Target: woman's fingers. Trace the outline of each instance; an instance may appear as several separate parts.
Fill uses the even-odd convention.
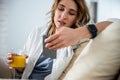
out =
[[[52,41],[47,43],[46,43],[45,47],[51,49],[55,50],[68,46],[69,41],[66,40],[64,36],[60,36],[58,37]]]
[[[13,58],[12,60],[13,55],[17,55],[18,54],[8,53],[7,58],[7,63],[9,64],[13,62]]]
[[[51,48],[51,46],[54,46],[59,44],[62,40],[60,39],[56,39],[50,42],[46,43],[45,47],[47,48]]]
[[[62,47],[66,47],[63,43],[59,43],[55,45],[54,45],[49,48],[50,49],[56,50],[62,48]]]
[[[13,69],[14,68],[9,66],[9,69]]]
[[[54,34],[45,39],[45,43],[48,43],[56,39],[59,35],[58,34]]]
[[[8,53],[7,57],[7,61],[8,63],[12,62],[12,54],[10,53]]]
[[[46,48],[53,49],[57,49],[66,47],[74,44],[77,43],[78,39],[76,39],[76,36],[75,31],[76,33],[75,29],[73,29],[66,27],[62,27],[58,29],[56,33],[52,35],[45,40],[46,44]],[[72,35],[72,36],[71,37],[71,35]],[[78,37],[77,36],[77,38],[78,38]]]
[[[54,34],[49,37],[45,39],[45,43],[46,43],[45,47],[48,48],[49,48],[54,45],[56,45],[59,41],[60,43],[60,39],[59,38],[58,40],[59,36],[58,34]]]

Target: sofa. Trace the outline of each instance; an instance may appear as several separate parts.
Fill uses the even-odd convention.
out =
[[[75,52],[71,61],[67,67],[63,72],[61,76],[60,76],[58,80],[120,80],[120,36],[119,38],[120,32],[120,20],[118,20],[116,21],[110,25],[103,31],[94,39],[92,39],[88,41],[81,43],[75,51]],[[8,68],[8,64],[6,62],[6,58],[0,57],[0,78],[12,78],[13,74],[12,75],[12,70],[9,70]]]
[[[68,66],[64,71],[60,77],[59,80],[120,80],[120,39],[119,34],[120,36],[120,20],[118,20],[116,21],[110,25],[103,31],[94,39],[92,39],[87,42],[82,43],[77,49],[74,54],[73,58]]]

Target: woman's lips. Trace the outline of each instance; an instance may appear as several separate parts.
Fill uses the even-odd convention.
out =
[[[57,22],[61,25],[65,25],[66,23],[63,21],[59,21]]]

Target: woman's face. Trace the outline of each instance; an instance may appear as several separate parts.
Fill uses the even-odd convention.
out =
[[[70,27],[75,23],[77,16],[77,6],[73,0],[61,0],[58,5],[55,11],[54,22],[56,27],[58,28],[63,26],[66,27]]]

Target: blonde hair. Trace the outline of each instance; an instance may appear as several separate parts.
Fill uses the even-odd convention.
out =
[[[72,0],[76,3],[78,10],[76,23],[75,23],[70,27],[72,28],[76,28],[79,26],[77,25],[82,26],[86,24],[90,21],[90,16],[88,8],[86,4],[85,0]],[[51,14],[50,27],[50,33],[52,34],[55,29],[54,19],[55,11],[56,10],[58,5],[60,1],[61,0],[55,0],[54,4],[53,5],[51,10]]]

